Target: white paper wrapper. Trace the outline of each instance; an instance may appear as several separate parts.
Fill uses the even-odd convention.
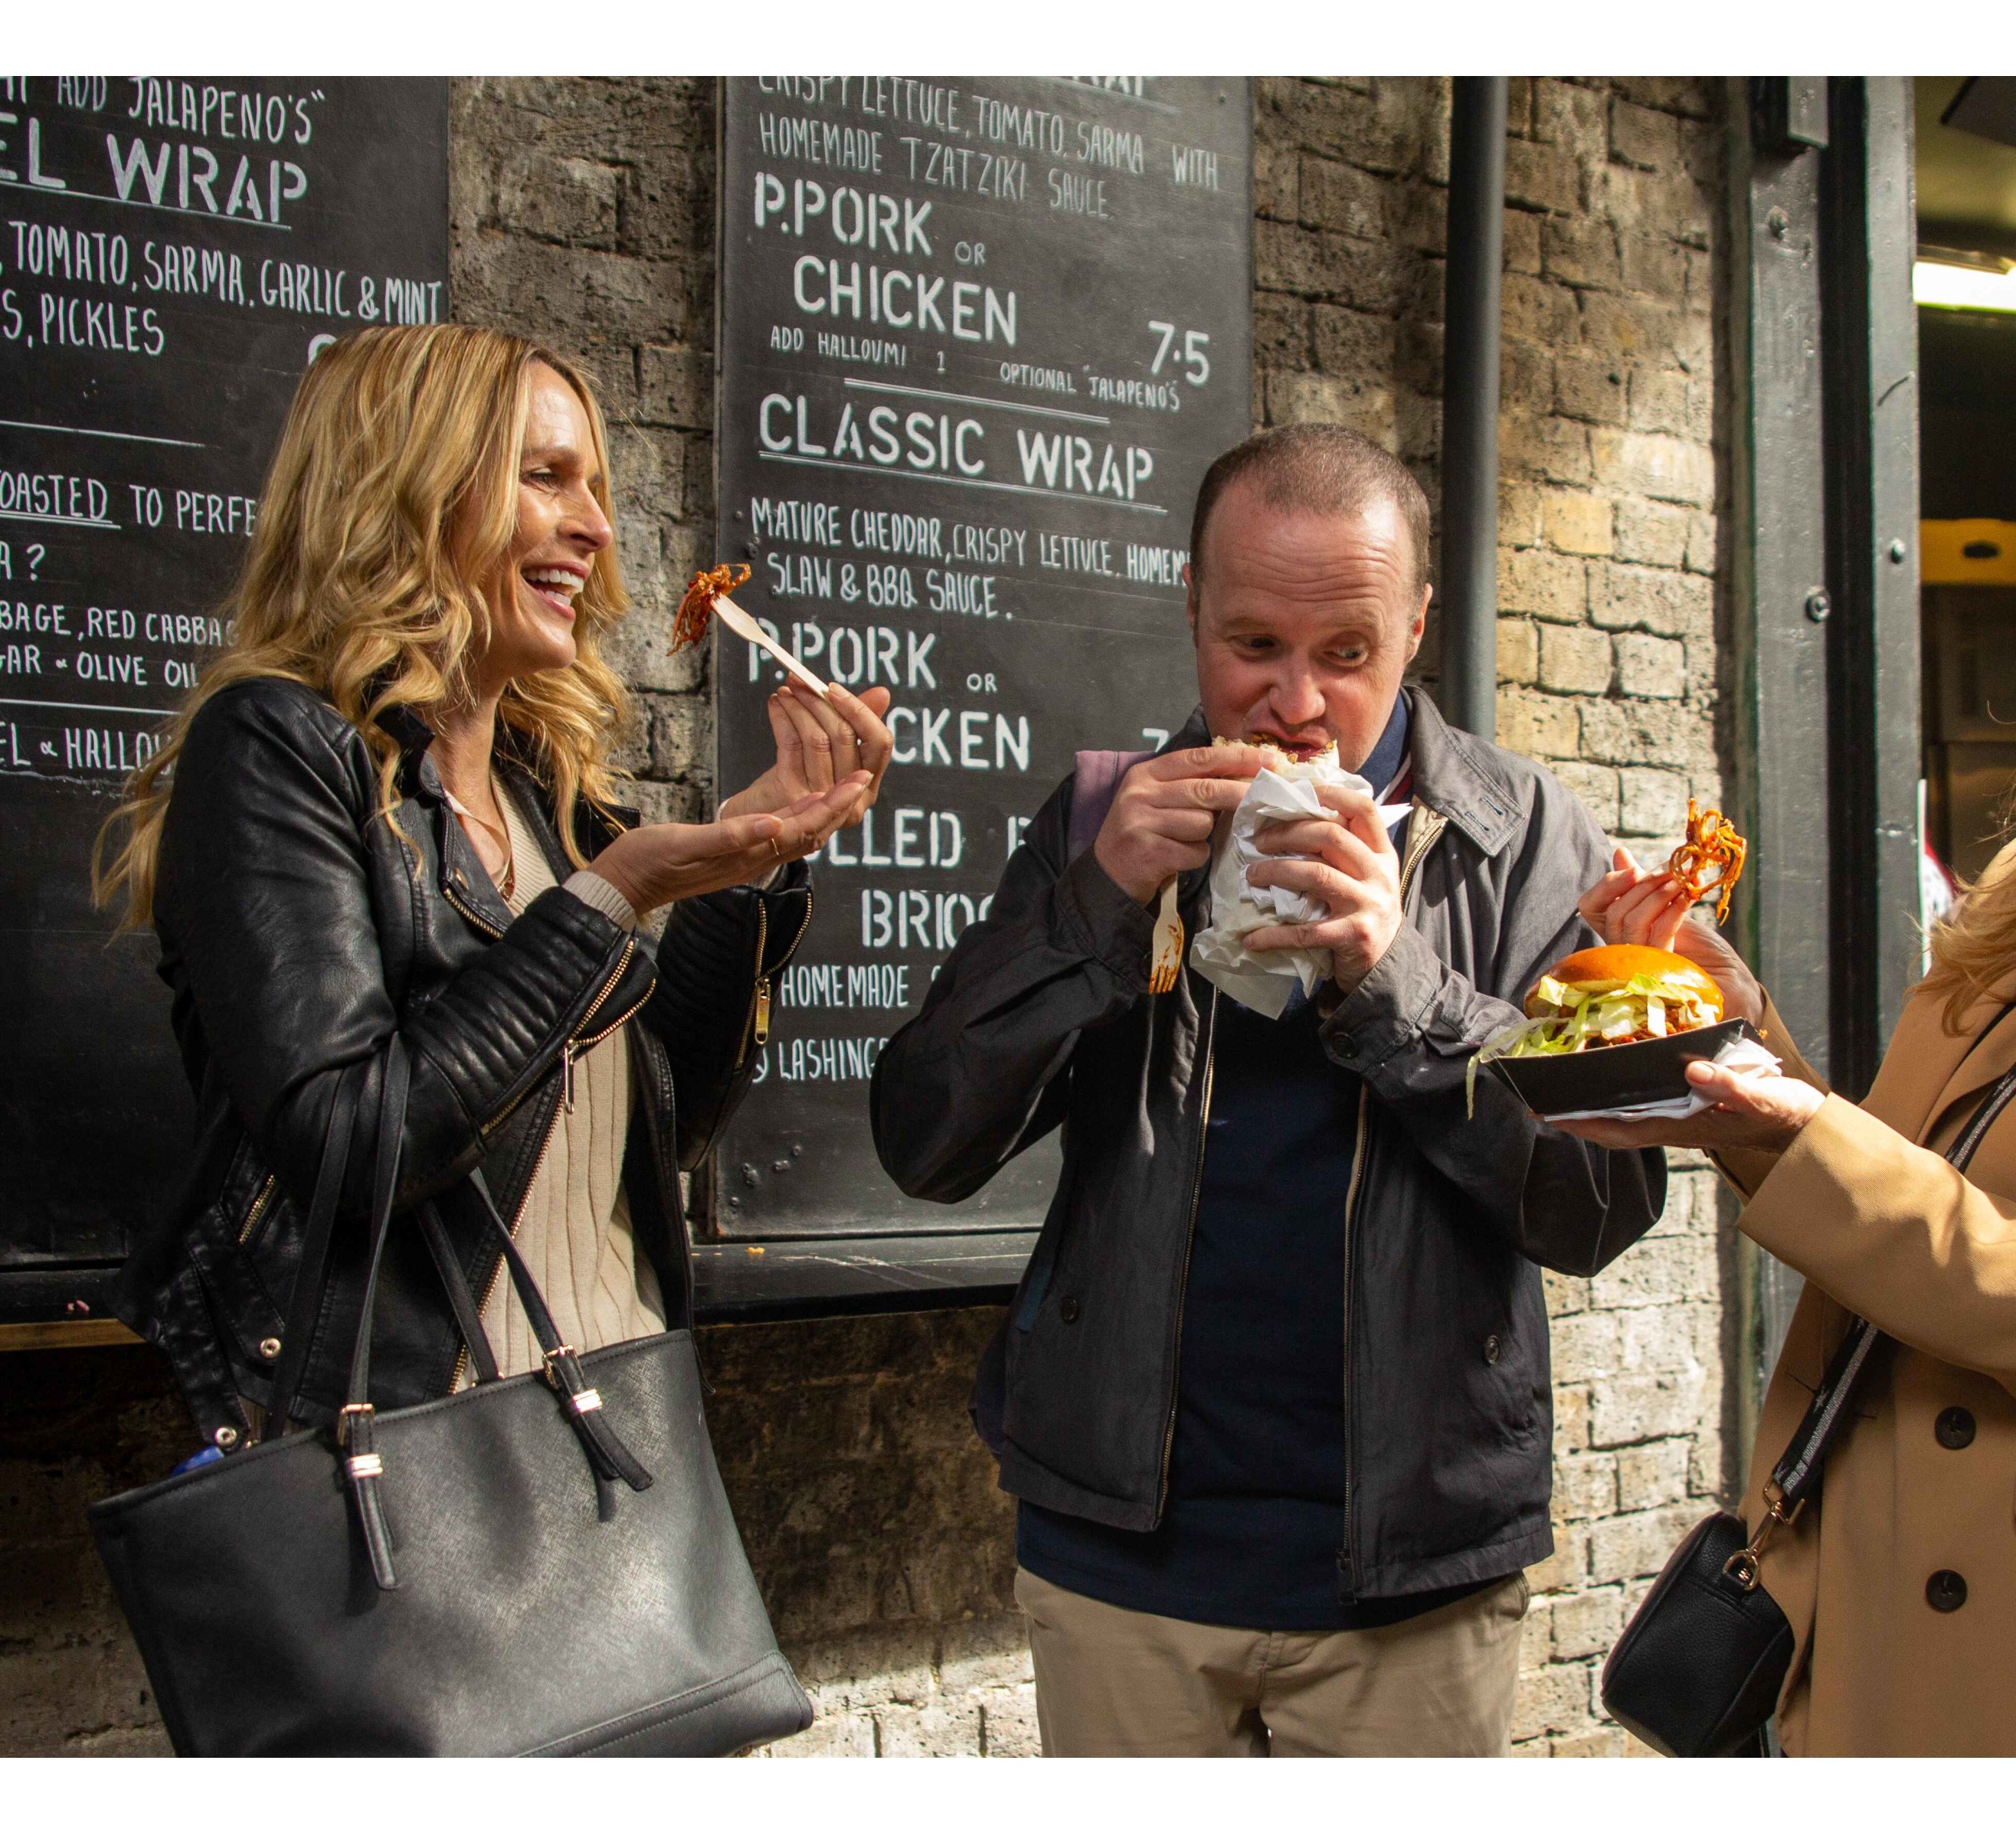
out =
[[[1684,1119],[1706,1110],[1712,1103],[1696,1092],[1682,1098],[1634,1106],[1590,1109],[1546,1115],[1550,1122],[1602,1118],[1624,1119]],[[1717,1053],[1714,1059],[1720,1066],[1738,1070],[1779,1066],[1781,1060],[1755,1039],[1740,1037],[1730,1039]]]
[[[1331,970],[1326,951],[1286,949],[1253,955],[1245,947],[1243,937],[1265,927],[1322,921],[1328,908],[1301,893],[1275,887],[1254,887],[1248,882],[1248,869],[1264,858],[1254,842],[1266,824],[1302,818],[1324,812],[1316,786],[1325,783],[1352,789],[1370,798],[1375,793],[1369,782],[1337,764],[1334,754],[1302,763],[1290,760],[1259,772],[1215,842],[1210,884],[1212,921],[1195,937],[1190,952],[1191,965],[1222,992],[1265,1017],[1280,1018],[1297,983],[1308,996]],[[1390,827],[1408,812],[1405,804],[1380,810]]]

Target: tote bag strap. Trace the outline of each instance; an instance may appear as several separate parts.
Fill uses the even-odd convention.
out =
[[[334,1217],[349,1159],[360,1093],[354,1075],[339,1074],[326,1123],[324,1139],[299,1260],[285,1315],[282,1354],[269,1394],[268,1431],[276,1435],[286,1430],[320,1319]]]
[[[391,1227],[410,1076],[410,1060],[402,1039],[393,1038],[382,1077],[373,1183],[370,1248],[345,1404],[338,1418],[338,1438],[344,1455],[343,1471],[377,1585],[382,1591],[397,1588],[391,1541],[382,1495],[384,1459],[375,1443],[375,1410],[370,1399],[370,1362],[378,1283]],[[544,1375],[586,1455],[598,1487],[598,1512],[606,1517],[613,1511],[613,1483],[619,1479],[635,1491],[649,1487],[653,1479],[604,1418],[600,1394],[589,1384],[574,1347],[562,1342],[538,1286],[487,1191],[479,1169],[469,1175],[486,1223],[496,1235],[532,1331],[543,1352]],[[436,1252],[436,1263],[450,1289],[450,1303],[473,1354],[496,1374],[474,1300],[453,1255]]]

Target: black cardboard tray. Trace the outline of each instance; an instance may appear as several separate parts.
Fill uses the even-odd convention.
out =
[[[1762,1042],[1759,1034],[1744,1020],[1736,1019],[1675,1035],[1562,1056],[1494,1059],[1486,1067],[1534,1111],[1544,1115],[1682,1099],[1691,1092],[1684,1071],[1690,1062],[1714,1059],[1722,1048],[1741,1036]]]

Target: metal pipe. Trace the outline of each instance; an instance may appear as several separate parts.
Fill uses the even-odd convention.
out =
[[[1497,505],[1502,238],[1507,78],[1498,77],[1453,79],[1447,230],[1442,426],[1442,646],[1440,706],[1450,722],[1490,740],[1496,734]]]

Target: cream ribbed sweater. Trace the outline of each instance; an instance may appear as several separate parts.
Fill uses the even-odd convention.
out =
[[[620,1028],[578,1059],[574,1067],[574,1107],[560,1111],[514,1224],[514,1240],[536,1279],[563,1341],[582,1351],[664,1330],[662,1300],[653,1268],[637,1248],[621,1177],[630,1118],[630,1077],[626,1035]],[[502,1266],[482,1311],[482,1322],[502,1375],[510,1375],[539,1367],[542,1356],[507,1272]],[[526,828],[509,794],[499,786],[495,796],[507,819],[514,882],[507,903],[518,914],[556,882],[538,841]]]

